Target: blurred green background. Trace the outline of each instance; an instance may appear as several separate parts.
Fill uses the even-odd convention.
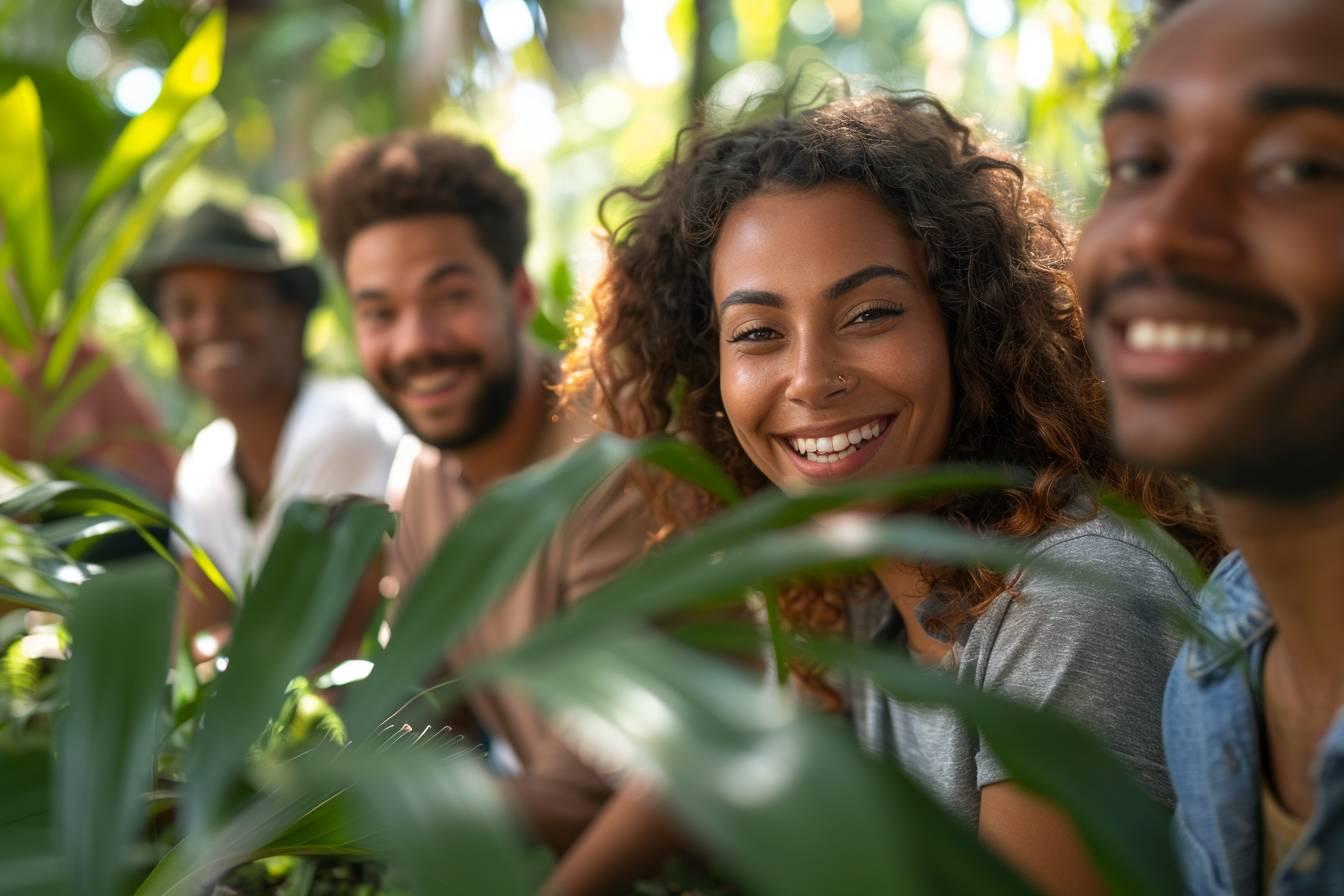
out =
[[[153,103],[165,67],[212,6],[227,7],[229,30],[223,77],[214,99],[228,117],[228,132],[170,194],[163,213],[171,218],[210,198],[234,204],[249,200],[269,214],[295,257],[317,252],[315,226],[304,196],[303,182],[337,146],[356,136],[412,127],[451,129],[486,141],[524,181],[534,201],[534,237],[527,261],[544,299],[535,330],[545,341],[561,342],[565,305],[602,262],[597,232],[597,200],[614,184],[645,178],[670,154],[678,129],[702,116],[714,124],[761,112],[759,95],[784,89],[803,102],[839,79],[856,91],[875,86],[928,89],[1023,151],[1075,220],[1091,206],[1102,184],[1094,114],[1134,36],[1143,0],[321,0],[0,0],[0,91],[28,74],[42,97],[52,168],[53,217],[59,226],[72,214],[84,185],[126,120]],[[113,280],[97,297],[92,334],[138,374],[176,440],[184,444],[209,416],[179,389],[171,348],[124,283]],[[340,286],[328,267],[329,297],[313,318],[308,340],[318,368],[342,372],[356,368]],[[114,203],[93,226],[112,229],[119,215]]]

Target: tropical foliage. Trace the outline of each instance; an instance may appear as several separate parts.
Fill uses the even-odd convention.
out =
[[[334,720],[298,742],[264,738],[286,703],[286,688],[323,652],[362,567],[390,525],[387,513],[370,504],[292,506],[269,560],[240,609],[227,668],[205,685],[180,664],[170,687],[162,683],[171,643],[171,580],[163,563],[90,575],[71,595],[44,599],[10,591],[11,600],[68,615],[72,642],[52,723],[51,750],[10,730],[3,764],[6,792],[18,795],[3,818],[4,880],[29,892],[186,893],[242,861],[275,854],[381,856],[406,892],[532,892],[544,866],[519,838],[477,756],[424,726],[417,689],[445,642],[470,625],[586,491],[626,462],[651,461],[725,494],[722,476],[691,448],[672,441],[634,443],[602,436],[567,458],[527,472],[488,494],[448,539],[406,599],[401,622],[367,678],[349,687]],[[503,678],[520,687],[632,774],[654,782],[731,878],[756,893],[1030,891],[894,765],[865,757],[836,720],[811,714],[777,690],[648,626],[648,620],[807,570],[833,569],[883,556],[1011,568],[1020,551],[916,515],[820,530],[805,525],[814,515],[878,496],[912,502],[953,489],[993,488],[1012,481],[999,472],[949,469],[792,498],[769,493],[741,502],[704,529],[664,546],[514,650],[469,669],[437,695],[442,702]],[[1178,883],[1165,838],[1165,819],[1099,744],[1070,724],[925,672],[896,657],[841,645],[775,640],[777,645],[869,674],[901,699],[949,705],[977,725],[1018,782],[1068,809],[1115,892],[1177,892]],[[41,502],[43,485],[22,489],[2,508],[6,514]]]
[[[671,632],[650,623],[686,607],[739,599],[802,572],[852,568],[879,555],[1011,569],[1022,557],[1014,544],[982,539],[918,515],[817,528],[814,517],[880,496],[912,504],[947,491],[1003,487],[1012,472],[952,468],[792,498],[770,492],[742,502],[714,465],[683,443],[603,438],[493,490],[456,530],[407,596],[387,647],[370,649],[371,673],[326,699],[306,676],[326,646],[361,571],[395,521],[369,503],[292,506],[269,559],[242,599],[225,668],[203,681],[173,637],[174,558],[156,534],[172,526],[160,508],[90,477],[0,458],[10,485],[0,502],[0,890],[18,893],[188,894],[223,880],[282,880],[287,893],[310,892],[332,856],[373,871],[364,887],[388,893],[533,893],[549,860],[520,835],[478,753],[431,722],[432,710],[500,680],[522,689],[630,775],[654,783],[732,884],[756,893],[1029,891],[897,766],[864,756],[841,725],[696,645],[773,651],[777,669],[795,655],[868,675],[901,700],[950,706],[980,728],[1016,781],[1067,809],[1116,893],[1177,892],[1164,818],[1097,742],[1067,722],[961,686],[885,653],[750,628]],[[347,131],[505,115],[529,79],[549,85],[556,117],[591,116],[587,131],[565,127],[543,162],[571,172],[597,152],[608,158],[570,195],[548,179],[539,219],[564,222],[539,242],[552,275],[539,335],[558,340],[574,250],[568,236],[608,177],[641,174],[666,150],[679,122],[796,75],[811,58],[860,46],[899,87],[905,48],[926,44],[925,80],[937,80],[934,63],[992,53],[1036,20],[1058,35],[1073,18],[1123,34],[1128,20],[1101,2],[1021,3],[1017,29],[973,39],[959,4],[809,2],[752,4],[663,3],[656,23],[682,65],[672,84],[644,84],[634,69],[616,73],[612,46],[582,43],[584,3],[515,3],[531,12],[532,36],[511,44],[497,3],[452,5],[463,67],[425,96],[413,75],[426,50],[407,36],[434,4],[347,3],[334,15],[300,4],[234,27],[231,39],[254,63],[223,68],[225,20],[149,3],[105,29],[112,6],[93,0],[88,26],[69,45],[88,37],[177,48],[152,104],[129,120],[106,109],[93,79],[12,54],[0,66],[0,222],[0,387],[25,398],[45,432],[107,368],[71,364],[80,338],[92,328],[150,368],[142,322],[118,331],[125,293],[115,279],[179,188],[225,162],[247,172],[252,186],[288,194],[317,148],[287,154],[293,122],[258,109],[272,64],[299,57],[320,63],[304,86],[315,109],[348,108]],[[732,506],[709,526],[665,545],[509,654],[492,658],[429,694],[420,689],[442,648],[487,609],[574,505],[602,478],[629,463],[648,463],[698,483]],[[1052,50],[1069,62],[1029,92],[1024,118],[1000,121],[1038,144],[1068,97],[1104,80],[1114,59],[1075,39]],[[9,3],[6,35],[65,36],[58,4]],[[153,549],[144,561],[100,564],[90,559],[102,540],[130,531]],[[38,389],[16,375],[7,358],[40,357]],[[622,120],[584,99],[595,94],[628,104]],[[316,329],[339,332],[338,303]],[[597,75],[585,51],[608,61]]]

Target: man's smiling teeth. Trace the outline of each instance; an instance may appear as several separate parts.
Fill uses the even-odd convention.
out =
[[[813,438],[797,438],[788,440],[792,448],[799,454],[814,462],[825,463],[832,463],[857,452],[859,444],[879,436],[886,422],[879,420],[845,432],[841,432],[829,437]]]
[[[458,381],[462,372],[456,369],[448,369],[431,373],[410,375],[404,381],[404,390],[417,395],[428,395],[453,386]]]
[[[1139,318],[1129,322],[1125,328],[1125,345],[1132,350],[1142,352],[1202,351],[1219,353],[1245,348],[1253,342],[1255,337],[1253,331],[1249,328],[1216,323],[1160,321],[1147,318]]]
[[[208,369],[240,366],[247,361],[247,352],[244,346],[237,342],[212,342],[197,347],[194,354],[193,364],[198,367]]]

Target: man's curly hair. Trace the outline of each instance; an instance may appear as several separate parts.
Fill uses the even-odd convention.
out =
[[[954,391],[952,426],[943,460],[1005,464],[1029,471],[1034,480],[1024,488],[951,498],[935,511],[944,518],[986,532],[1026,538],[1071,520],[1070,507],[1090,483],[1120,492],[1169,529],[1209,566],[1220,548],[1210,518],[1193,508],[1186,483],[1168,475],[1136,471],[1118,461],[1108,445],[1106,397],[1085,345],[1082,318],[1068,271],[1071,240],[1047,195],[1032,185],[1009,153],[977,141],[971,129],[929,95],[880,95],[838,100],[800,114],[720,132],[684,132],[672,161],[644,185],[610,192],[635,204],[633,215],[609,231],[609,260],[580,315],[578,345],[567,361],[565,391],[618,433],[633,437],[673,431],[703,446],[748,494],[769,485],[739,445],[726,418],[720,392],[718,331],[710,278],[711,257],[725,219],[738,202],[764,190],[806,190],[830,183],[859,184],[909,227],[925,247],[929,284],[947,324]],[[987,570],[924,570],[937,609],[925,623],[931,632],[951,636],[1011,585]],[[668,524],[690,527],[718,509],[705,495],[691,502],[666,487],[652,497]],[[832,624],[839,609],[796,600],[781,604],[794,622],[808,625],[815,608]]]
[[[498,264],[505,278],[515,272],[522,262],[528,238],[528,200],[517,180],[501,168],[490,150],[445,133],[405,132],[374,139],[360,140],[340,150],[324,170],[309,182],[309,195],[316,209],[322,245],[343,275],[346,253],[353,238],[366,228],[385,221],[432,215],[460,215],[471,221],[478,241]]]

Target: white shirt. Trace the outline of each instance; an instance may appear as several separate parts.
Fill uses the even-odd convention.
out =
[[[245,514],[245,492],[235,466],[237,435],[232,423],[220,417],[203,428],[181,460],[176,473],[173,517],[187,535],[204,549],[238,593],[262,566],[289,503],[299,498],[326,500],[353,494],[383,500],[389,472],[405,428],[362,378],[305,378],[283,428],[272,467],[270,489],[255,520]]]

